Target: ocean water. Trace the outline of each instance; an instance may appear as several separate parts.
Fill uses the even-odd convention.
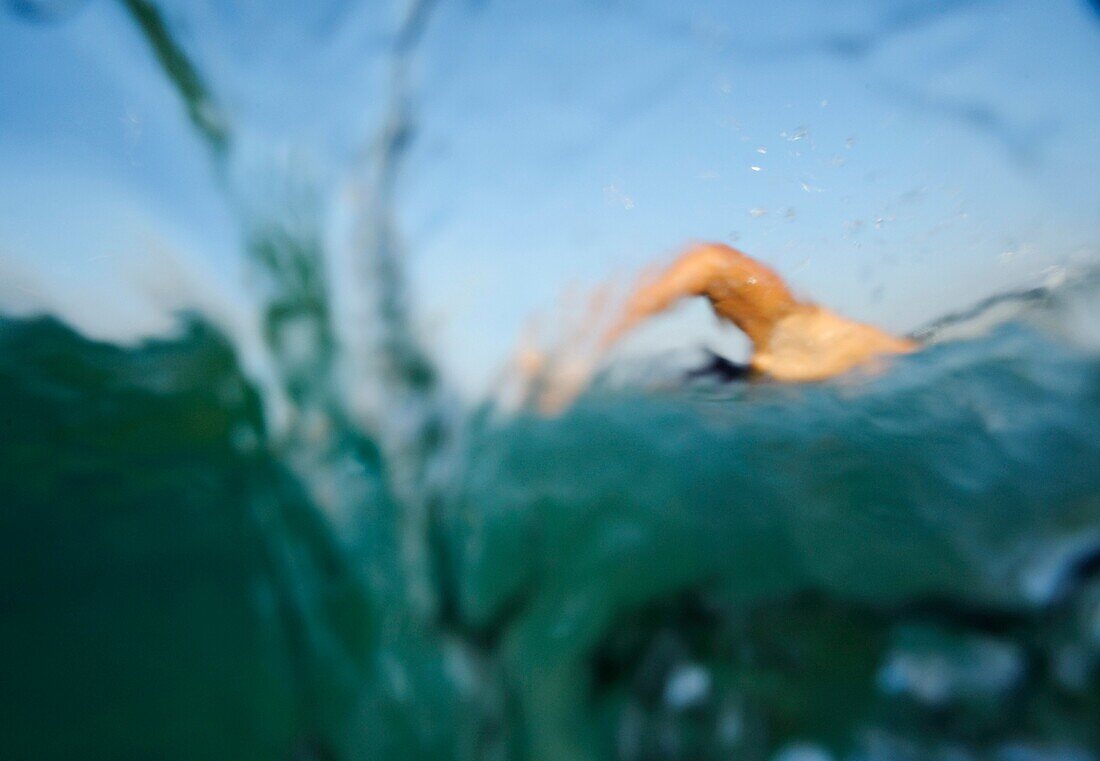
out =
[[[956,310],[939,300],[916,335],[922,351],[820,384],[735,383],[691,372],[698,357],[669,351],[611,358],[575,402],[553,417],[489,393],[472,401],[454,389],[446,360],[422,336],[414,297],[417,239],[400,234],[408,219],[397,178],[417,168],[412,82],[433,3],[403,5],[380,47],[381,127],[366,150],[311,166],[260,127],[278,132],[282,90],[257,87],[241,70],[274,68],[290,79],[296,67],[257,52],[227,64],[242,28],[308,53],[313,38],[238,9],[126,0],[107,10],[21,0],[4,9],[20,28],[125,25],[175,107],[190,150],[207,161],[225,216],[235,220],[252,290],[237,312],[186,302],[154,336],[109,338],[65,299],[47,308],[0,305],[0,757],[18,759],[461,759],[563,761],[662,759],[1056,761],[1100,758],[1100,272],[1063,232],[1049,239],[1050,256],[991,234],[998,262],[1034,256],[1045,274],[1025,289],[971,288]],[[938,15],[978,6],[978,21],[997,19],[981,2],[887,8],[867,34],[796,37],[772,51],[859,59]],[[1035,143],[986,111],[961,109],[982,135],[1026,166]],[[337,3],[305,18],[323,29],[373,28],[372,9]],[[357,46],[339,35],[308,65],[333,78]],[[314,147],[349,116],[338,108],[294,135]],[[669,21],[658,34],[725,46],[719,27],[684,29]],[[602,193],[626,212],[623,189]],[[809,129],[782,138],[798,148]]]
[[[1100,644],[1100,355],[1074,339],[1082,310],[1096,310],[1096,277],[1087,275],[1017,303],[1013,317],[982,325],[976,337],[943,339],[875,376],[801,387],[691,381],[677,387],[597,386],[559,418],[481,409],[451,431],[422,525],[411,520],[378,444],[351,432],[310,442],[287,442],[266,429],[257,390],[241,373],[230,343],[199,321],[174,338],[129,349],[88,341],[52,319],[6,320],[0,329],[3,519],[5,744],[11,757],[698,758],[1089,758],[1097,746]],[[360,499],[354,519],[337,520],[323,510],[325,488]],[[323,444],[307,461],[297,449]]]

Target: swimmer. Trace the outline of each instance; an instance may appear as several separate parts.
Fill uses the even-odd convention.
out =
[[[657,278],[640,286],[628,299],[621,317],[604,336],[603,345],[608,348],[641,323],[688,297],[707,297],[715,314],[742,329],[753,346],[749,366],[753,374],[787,382],[819,381],[870,363],[880,357],[916,351],[917,343],[843,317],[823,307],[795,298],[779,275],[765,265],[726,245],[702,244],[688,250]]]
[[[720,244],[703,244],[690,248],[662,273],[640,284],[615,313],[607,314],[608,294],[598,291],[587,308],[565,308],[563,324],[573,323],[553,350],[541,349],[532,332],[528,332],[504,377],[514,381],[510,392],[498,391],[498,398],[511,398],[511,408],[531,405],[547,416],[564,411],[585,388],[611,348],[640,324],[690,297],[706,297],[717,315],[743,330],[753,346],[748,366],[738,365],[712,353],[708,365],[688,373],[687,378],[710,377],[725,380],[767,378],[784,382],[806,382],[823,380],[875,362],[882,357],[916,351],[918,343],[840,316],[826,308],[795,298],[780,276],[767,266],[730,247]],[[599,329],[605,315],[611,318],[611,329]]]

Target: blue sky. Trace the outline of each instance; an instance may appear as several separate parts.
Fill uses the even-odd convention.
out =
[[[904,330],[995,291],[1032,282],[1049,267],[1100,252],[1100,20],[1082,0],[815,2],[444,2],[432,18],[414,73],[417,134],[399,189],[398,207],[415,300],[427,342],[456,384],[475,395],[504,360],[529,314],[553,309],[572,282],[586,289],[605,279],[627,277],[692,239],[725,240],[773,264],[803,293],[854,316]],[[94,335],[130,337],[165,328],[164,308],[191,301],[248,311],[249,274],[240,254],[238,222],[171,89],[115,3],[92,0],[65,22],[39,25],[0,11],[0,307],[13,311],[53,308]],[[398,12],[385,4],[208,2],[170,4],[184,39],[229,117],[263,147],[260,157],[289,156],[324,188],[377,128],[384,100],[385,42]],[[636,346],[738,342],[698,308],[690,308],[635,338]]]

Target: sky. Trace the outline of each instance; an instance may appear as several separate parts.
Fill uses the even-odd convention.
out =
[[[552,324],[570,312],[569,293],[586,293],[602,282],[626,282],[696,239],[729,242],[779,269],[799,293],[854,317],[904,331],[995,292],[1035,283],[1053,268],[1100,255],[1100,15],[1084,0],[931,0],[728,2],[439,0],[414,60],[410,93],[415,135],[397,187],[396,205],[419,328],[448,378],[471,398],[485,391],[533,314]],[[190,303],[247,324],[256,283],[242,255],[240,217],[166,79],[117,3],[0,1],[0,311],[54,311],[91,336],[129,341],[171,328],[168,311]],[[387,101],[388,43],[400,13],[398,3],[314,2],[165,3],[177,33],[249,149],[234,160],[262,196],[272,175],[262,166],[301,173],[336,199],[339,180],[379,130]],[[694,304],[632,338],[635,350],[706,343],[736,354],[742,339]],[[16,5],[70,9],[52,21],[32,20]]]

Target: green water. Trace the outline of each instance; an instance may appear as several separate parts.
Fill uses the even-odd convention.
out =
[[[687,384],[668,390],[598,386],[560,419],[478,410],[457,425],[419,537],[409,522],[382,453],[368,438],[349,432],[294,443],[265,430],[260,396],[237,367],[232,346],[197,321],[176,338],[126,350],[85,340],[49,318],[0,323],[0,565],[7,581],[0,611],[0,682],[5,685],[2,744],[6,758],[768,758],[781,751],[795,758],[1082,758],[1100,746],[1100,576],[1100,359],[1048,329],[1072,288],[976,339],[945,341],[897,363],[883,376],[805,387]],[[360,501],[351,520],[326,513],[302,462]],[[427,573],[428,606],[408,592]],[[409,555],[409,546],[422,546],[426,567]],[[1072,296],[1090,304],[1091,284]]]

